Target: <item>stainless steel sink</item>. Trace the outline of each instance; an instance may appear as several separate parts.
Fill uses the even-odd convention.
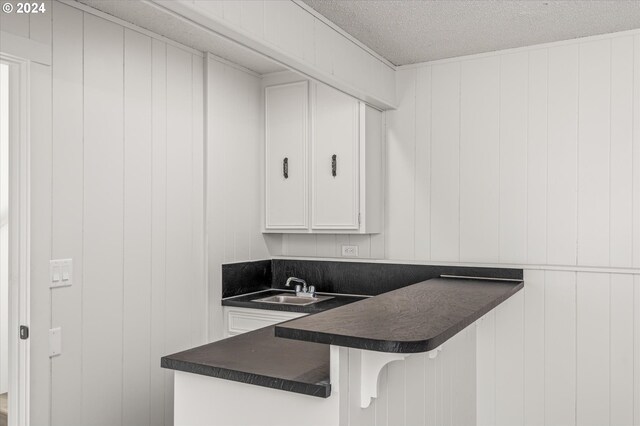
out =
[[[307,297],[297,296],[285,293],[267,297],[253,300],[251,301],[265,303],[283,304],[290,305],[305,306],[321,302],[333,298],[333,296],[323,296]]]

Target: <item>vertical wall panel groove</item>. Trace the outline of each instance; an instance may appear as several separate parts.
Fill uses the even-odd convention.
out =
[[[549,48],[548,59],[549,66],[548,89],[548,175],[547,260],[550,264],[576,265],[577,219],[577,169],[578,85],[578,47],[573,45]]]
[[[43,283],[48,282],[49,278],[48,260],[51,259],[52,233],[52,104],[46,101],[41,102],[40,97],[51,101],[51,90],[52,72],[51,68],[40,64],[31,64],[31,88],[31,105],[31,185],[31,266],[30,272],[32,282]],[[31,352],[30,367],[30,424],[46,426],[51,424],[51,407],[50,403],[51,379],[51,360],[47,357],[40,354],[48,354],[48,330],[51,324],[50,291],[45,285],[30,288],[30,333],[31,339],[30,348]]]
[[[387,141],[386,160],[389,168],[394,169],[395,173],[387,175],[387,183],[388,187],[387,198],[388,215],[386,219],[386,253],[389,258],[402,259],[410,259],[414,257],[414,246],[415,236],[413,232],[415,224],[414,198],[415,172],[415,106],[416,70],[399,71],[397,78],[398,96],[400,103],[398,110],[386,112],[390,130],[387,134]]]
[[[85,13],[84,40],[84,230],[83,238],[84,256],[83,326],[82,337],[83,352],[82,361],[82,424],[121,424],[122,356],[122,318],[123,188],[123,125],[122,121],[123,89],[123,28],[115,24]],[[108,348],[109,362],[106,361],[104,348]],[[99,382],[101,391],[93,390]]]
[[[195,287],[192,300],[193,314],[192,318],[193,342],[207,342],[208,319],[207,314],[208,306],[206,302],[207,290],[205,248],[206,237],[205,232],[205,174],[206,166],[204,132],[204,59],[196,55],[192,55],[192,126],[192,208],[192,223],[193,227],[192,242],[192,268],[193,282]]]
[[[610,345],[610,281],[609,274],[583,273],[578,273],[576,287],[577,304],[576,308],[577,332],[576,364],[577,368],[577,414],[576,423],[580,425],[608,425],[610,420],[609,405],[610,379],[609,374],[610,354],[607,349]]]
[[[405,406],[405,419],[407,425],[424,425],[426,420],[424,408],[425,394],[425,379],[426,375],[425,364],[425,358],[428,357],[424,354],[414,354],[404,359],[405,367],[405,393],[406,397]]]
[[[474,262],[497,262],[499,257],[499,181],[500,153],[499,140],[500,60],[497,56],[464,62],[461,65],[460,158],[460,260]]]
[[[640,424],[640,275],[634,275],[634,309],[633,307],[634,322],[633,326],[634,332],[634,347],[633,351],[634,365],[633,369],[634,375],[634,381],[633,398],[635,402],[634,413],[634,424]]]
[[[425,367],[424,366],[425,374],[425,391],[424,396],[425,426],[436,426],[436,409],[437,411],[436,402],[437,401],[436,394],[437,389],[436,386],[436,364],[435,360],[431,359],[427,356],[424,357]],[[474,358],[475,360],[475,354],[473,354]]]
[[[421,260],[430,260],[430,191],[425,191],[425,188],[430,188],[430,146],[431,124],[431,67],[425,67],[416,70],[415,124],[416,128],[415,135],[415,182],[414,191],[415,205],[414,258]]]
[[[610,149],[611,55],[610,40],[605,39],[597,42],[586,43],[580,46],[579,57],[579,112],[578,125],[579,133],[578,168],[578,265],[609,265],[609,207],[610,203],[609,182],[609,159]]]
[[[527,179],[528,169],[527,164],[528,110],[529,63],[528,52],[524,52],[501,57],[500,86],[500,96],[499,169],[500,173],[499,180],[500,199],[499,214],[499,261],[506,263],[526,263],[528,213],[527,208]]]
[[[166,224],[166,183],[167,179],[166,162],[167,153],[166,128],[166,44],[152,39],[152,73],[151,78],[152,94],[152,187],[151,226],[152,232],[151,275],[152,279],[150,316],[151,322],[151,346],[149,362],[151,366],[149,387],[150,397],[150,425],[165,425],[164,407],[165,403],[165,377],[170,373],[160,368],[156,360],[167,353],[165,343],[165,298],[167,253]]]
[[[525,293],[520,291],[495,309],[495,321],[496,333],[495,337],[496,373],[495,381],[496,391],[496,425],[502,425],[511,426],[524,424],[524,374],[519,373],[524,371],[524,321],[523,314]]]
[[[223,96],[219,94],[224,82],[224,65],[219,62],[206,58],[207,77],[207,91],[206,95],[207,103],[207,133],[206,138],[207,150],[207,229],[209,289],[209,320],[210,330],[208,340],[216,340],[223,337],[222,307],[217,302],[222,293],[221,278],[221,265],[224,255],[224,213],[221,207],[211,195],[221,193],[224,189],[222,180],[224,169],[222,137],[220,129],[224,124],[222,117],[223,110],[221,102],[216,101]]]
[[[388,391],[387,396],[388,400],[387,413],[390,425],[399,426],[410,426],[406,423],[405,402],[406,397],[405,380],[405,361],[400,361],[398,362],[392,362],[387,365],[387,381]]]
[[[191,312],[198,309],[198,303],[206,302],[193,300],[194,291],[184,291],[184,280],[190,278],[194,263],[191,257],[193,227],[191,221],[193,208],[191,187],[192,149],[191,139],[193,130],[190,112],[192,105],[192,61],[191,54],[172,46],[167,46],[167,64],[166,68],[167,78],[167,119],[166,123],[167,157],[166,231],[167,245],[165,334],[166,342],[165,350],[170,353],[187,349],[195,344],[191,328]],[[173,376],[169,375],[167,382],[165,409],[165,424],[173,421]]]
[[[51,290],[51,326],[63,328],[64,355],[51,360],[51,424],[81,425],[81,412],[79,404],[74,406],[66,403],[69,399],[82,401],[82,371],[79,367],[83,361],[82,320],[83,298],[83,188],[84,184],[83,167],[84,156],[83,139],[83,12],[55,1],[52,12],[55,17],[52,28],[52,49],[57,53],[52,65],[52,209],[51,213],[52,233],[52,259],[73,258],[73,286]]]
[[[125,29],[124,66],[124,235],[123,258],[124,262],[123,325],[123,358],[122,387],[123,425],[140,425],[149,424],[149,388],[150,374],[149,355],[151,348],[151,305],[152,285],[151,281],[152,245],[152,85],[150,78],[152,67],[152,45],[150,37]]]
[[[525,270],[524,277],[526,284],[524,292],[524,424],[533,426],[544,424],[545,416],[545,284],[545,271]]]
[[[633,255],[633,267],[640,268],[640,35],[635,35],[634,40],[633,69],[633,143],[632,151],[633,161],[633,186],[633,223],[632,225],[633,245],[632,251]]]
[[[609,424],[614,425],[634,424],[633,418],[634,402],[633,375],[628,373],[634,369],[634,279],[633,275],[610,274],[610,301],[609,305],[610,319],[610,360],[609,367],[610,373],[609,408],[610,413]]]
[[[384,366],[379,375],[378,384],[378,396],[375,403],[375,426],[389,426],[387,415],[388,397],[388,384],[387,386],[388,367]]]
[[[552,425],[562,424],[571,425],[576,423],[575,410],[576,371],[575,367],[576,357],[576,305],[576,276],[574,272],[546,271],[545,276],[545,398],[545,424]]]
[[[611,147],[610,164],[609,168],[611,173],[610,186],[611,203],[610,208],[610,245],[609,250],[610,266],[619,267],[632,267],[633,233],[628,231],[633,227],[633,91],[633,36],[613,39],[611,49],[611,127],[610,131]]]
[[[432,66],[431,92],[432,96],[431,119],[432,126],[431,137],[431,185],[430,192],[431,200],[430,204],[431,210],[430,234],[431,260],[438,261],[459,261],[459,141],[460,131],[459,126],[460,64],[455,63]],[[388,162],[387,169],[387,174],[397,173]],[[388,122],[386,126],[391,127],[392,123]]]
[[[496,425],[496,361],[495,328],[495,311],[491,311],[479,320],[477,327],[477,349],[476,356],[478,368],[477,369],[477,421],[479,425]]]
[[[527,263],[547,264],[547,162],[547,117],[548,99],[547,95],[548,71],[548,55],[546,49],[529,52],[528,112],[527,135],[527,242]]]

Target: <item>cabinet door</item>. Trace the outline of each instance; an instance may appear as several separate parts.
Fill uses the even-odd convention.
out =
[[[358,223],[359,203],[358,186],[359,182],[358,165],[359,129],[359,101],[325,85],[313,84],[312,131],[312,229],[356,230],[360,227]]]
[[[308,124],[308,83],[305,81],[289,84],[267,87],[265,93],[266,167],[266,189],[265,193],[266,203],[266,229],[308,229],[307,165]]]
[[[241,334],[271,325],[279,323],[304,316],[304,313],[284,312],[274,311],[259,309],[235,308],[224,308],[226,325],[225,330],[226,337]]]

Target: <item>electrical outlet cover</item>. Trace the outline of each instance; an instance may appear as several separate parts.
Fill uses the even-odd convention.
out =
[[[358,246],[356,245],[343,245],[342,248],[342,256],[345,257],[358,257]]]
[[[56,327],[58,328],[53,328],[49,330],[49,357],[54,357],[59,355],[62,353],[61,342],[62,341],[61,334],[61,327]]]

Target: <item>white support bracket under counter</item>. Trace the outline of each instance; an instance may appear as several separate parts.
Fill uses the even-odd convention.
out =
[[[395,361],[403,361],[412,354],[406,353],[389,353],[350,348],[348,357],[352,358],[351,362],[360,363],[360,408],[368,408],[373,398],[378,398],[378,380],[381,370],[388,364]],[[442,346],[426,353],[427,359],[435,359],[442,350]]]
[[[411,354],[390,353],[380,352],[357,349],[349,349],[349,357],[359,357],[360,367],[360,408],[367,408],[371,403],[372,399],[378,397],[378,378],[381,371],[386,365],[394,361],[402,361]]]

